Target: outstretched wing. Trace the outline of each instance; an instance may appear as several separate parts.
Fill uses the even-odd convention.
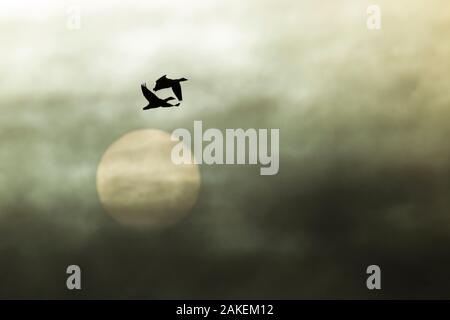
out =
[[[175,95],[179,101],[182,101],[182,92],[181,87],[179,82],[175,83],[172,87],[172,89]]]
[[[159,98],[147,88],[145,83],[143,84],[141,84],[141,89],[144,96],[150,103],[153,103],[159,101]]]

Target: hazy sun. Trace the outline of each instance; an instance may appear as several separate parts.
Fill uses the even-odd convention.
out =
[[[172,141],[170,134],[159,130],[151,129],[145,129],[131,132],[126,134],[113,143],[104,153],[97,170],[97,189],[100,201],[105,210],[116,220],[124,225],[140,227],[161,227],[173,224],[190,211],[197,199],[200,185],[200,174],[197,164],[174,165],[171,160],[171,148],[179,142]]]

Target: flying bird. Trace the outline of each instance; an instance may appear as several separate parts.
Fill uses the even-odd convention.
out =
[[[173,105],[169,103],[168,102],[168,101],[176,99],[172,97],[169,97],[165,99],[161,99],[148,89],[145,83],[144,83],[142,84],[141,85],[141,89],[144,96],[148,101],[150,103],[145,107],[142,109],[145,110],[153,108],[164,107],[169,107],[178,106],[181,104],[180,103]]]
[[[185,78],[175,79],[170,79],[165,76],[167,75],[164,75],[156,81],[156,84],[153,90],[156,91],[167,88],[172,88],[172,90],[175,95],[179,101],[182,101],[182,92],[180,82],[189,80]]]

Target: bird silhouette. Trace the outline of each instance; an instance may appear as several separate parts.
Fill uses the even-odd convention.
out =
[[[181,104],[180,103],[173,105],[169,103],[168,102],[168,101],[176,99],[172,97],[169,97],[165,99],[161,99],[158,97],[152,92],[147,88],[146,83],[142,83],[144,84],[141,84],[141,89],[144,96],[148,101],[150,103],[145,107],[142,109],[145,110],[153,108],[164,107],[169,107],[178,106]]]
[[[167,88],[172,88],[172,90],[175,95],[179,101],[182,101],[182,92],[180,82],[189,80],[185,78],[175,79],[170,79],[165,76],[167,75],[164,75],[156,81],[156,84],[153,90],[156,91]]]

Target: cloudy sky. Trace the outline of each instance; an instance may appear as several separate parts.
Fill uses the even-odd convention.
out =
[[[368,31],[366,24],[368,1],[346,0],[319,4],[314,0],[188,1],[6,1],[0,4],[0,36],[2,43],[0,67],[0,298],[441,298],[450,297],[450,282],[446,276],[450,266],[450,171],[448,139],[450,132],[450,61],[450,9],[447,1],[377,1],[382,11],[382,30]],[[204,128],[280,128],[280,172],[274,176],[259,176],[259,166],[200,166],[202,184],[196,206],[177,225],[159,230],[137,230],[119,225],[101,208],[96,189],[96,170],[103,153],[115,140],[132,130],[154,128],[169,132],[180,127],[192,130],[194,120],[202,120]],[[143,82],[150,82],[162,75],[189,78],[183,85],[183,107],[142,111],[146,103],[138,86]],[[382,268],[382,291],[374,293],[365,289],[366,266],[377,263]],[[65,287],[67,265],[79,264],[83,273],[82,291],[72,292]],[[66,26],[73,10],[80,9],[81,29],[72,30]]]

